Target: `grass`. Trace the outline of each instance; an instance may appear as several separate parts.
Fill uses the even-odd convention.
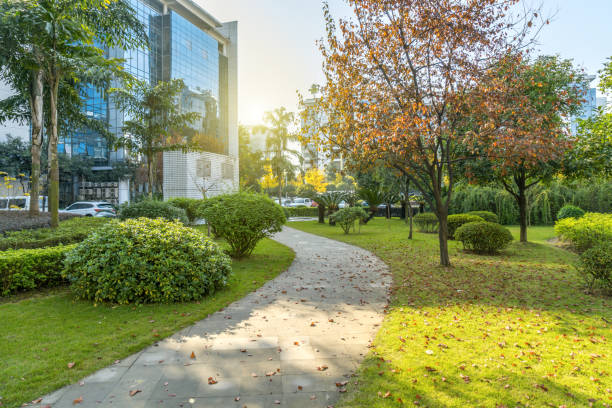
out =
[[[4,407],[16,407],[81,378],[91,373],[150,345],[201,319],[249,293],[288,268],[295,256],[289,248],[267,239],[259,243],[251,258],[233,262],[234,277],[226,288],[199,302],[163,305],[123,306],[101,305],[95,307],[91,302],[75,300],[67,288],[44,291],[36,294],[28,294],[0,303],[0,398],[0,404]],[[70,362],[75,362],[74,368],[67,368]]]
[[[612,347],[611,343],[612,299],[585,294],[580,277],[571,265],[577,260],[574,254],[549,245],[546,241],[554,236],[553,227],[533,227],[529,229],[530,244],[515,243],[498,256],[480,256],[464,253],[459,243],[450,242],[452,268],[438,267],[437,235],[417,233],[413,241],[407,240],[407,228],[401,221],[376,219],[361,228],[361,234],[344,235],[340,228],[309,222],[292,222],[291,227],[357,245],[374,252],[389,265],[394,277],[390,307],[370,352],[340,403],[340,407],[393,407],[412,406],[435,407],[607,407],[612,405]],[[510,227],[514,236],[518,238],[518,227]]]

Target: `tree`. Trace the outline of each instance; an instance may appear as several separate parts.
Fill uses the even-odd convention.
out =
[[[527,231],[529,211],[528,191],[542,181],[549,180],[562,169],[563,158],[572,142],[565,119],[578,111],[586,84],[582,73],[574,68],[570,60],[561,60],[557,57],[544,56],[530,62],[518,56],[500,61],[491,71],[490,78],[481,85],[487,89],[495,89],[496,92],[483,91],[476,99],[484,102],[478,105],[485,108],[480,114],[486,117],[497,130],[487,138],[468,138],[466,143],[479,158],[465,164],[468,176],[485,183],[493,181],[502,185],[515,199],[519,208],[520,242],[527,242]]]
[[[606,109],[600,108],[595,116],[580,121],[576,140],[572,149],[568,151],[564,161],[565,175],[574,179],[580,178],[585,179],[596,177],[612,178],[612,109]],[[611,57],[600,72],[601,76],[599,85],[602,92],[605,93],[612,90],[612,59]]]
[[[7,173],[10,176],[15,177],[19,175],[19,174],[30,175],[31,171],[31,163],[28,144],[19,138],[13,137],[8,134],[5,141],[0,142],[0,170]]]
[[[261,151],[251,151],[250,144],[250,134],[248,128],[241,125],[239,128],[239,166],[240,184],[241,188],[251,188],[259,192],[261,188],[259,181],[265,174],[264,163]]]
[[[143,46],[146,42],[143,26],[136,17],[131,7],[123,0],[48,0],[26,1],[13,0],[3,2],[2,17],[10,22],[10,30],[15,29],[14,42],[7,54],[13,58],[2,57],[2,64],[13,73],[7,77],[13,81],[17,91],[25,94],[28,87],[30,98],[30,116],[33,122],[34,140],[32,144],[33,168],[33,183],[37,188],[37,151],[42,144],[40,125],[42,130],[43,85],[48,86],[48,119],[47,124],[49,176],[49,206],[52,227],[57,227],[59,220],[59,167],[57,155],[58,131],[64,121],[58,119],[58,112],[62,102],[59,98],[61,84],[65,81],[78,81],[78,73],[85,73],[92,78],[101,74],[107,76],[110,71],[121,75],[119,60],[105,58],[104,53],[95,43],[105,46],[125,48]],[[24,78],[23,72],[29,72],[29,77]],[[36,208],[32,206],[31,211],[35,212]]]
[[[188,126],[200,117],[199,113],[189,112],[182,112],[178,100],[185,86],[182,80],[173,80],[166,82],[160,82],[153,86],[143,82],[136,82],[122,89],[112,89],[111,93],[118,106],[131,119],[124,121],[123,134],[116,142],[117,146],[127,147],[131,154],[146,158],[148,191],[149,197],[153,194],[155,160],[158,154],[165,151],[180,150],[198,150],[198,146],[189,144],[187,140],[176,137],[178,132]]]
[[[306,184],[311,185],[316,193],[322,193],[326,191],[326,188],[329,183],[326,182],[326,177],[324,173],[320,169],[316,168],[312,168],[307,171],[305,175],[304,180]]]
[[[279,183],[278,203],[281,204],[283,185],[283,178],[288,173],[293,173],[295,167],[290,160],[291,155],[296,156],[300,155],[297,151],[289,148],[289,143],[298,139],[289,129],[294,121],[294,114],[282,107],[266,113],[264,117],[265,124],[256,128],[259,132],[267,134],[266,145],[267,152],[269,157],[268,161],[274,177]]]
[[[470,90],[475,86],[491,63],[525,43],[524,39],[539,14],[527,14],[515,21],[513,12],[518,0],[483,0],[479,1],[447,0],[436,1],[410,0],[348,0],[355,16],[353,20],[339,20],[338,30],[326,4],[324,9],[327,25],[327,40],[321,43],[327,85],[322,90],[319,107],[329,118],[329,130],[323,134],[354,160],[373,163],[377,158],[409,177],[412,184],[422,191],[439,220],[440,264],[449,267],[447,216],[455,179],[454,164],[459,160],[457,147],[461,146],[464,136],[461,122]]]

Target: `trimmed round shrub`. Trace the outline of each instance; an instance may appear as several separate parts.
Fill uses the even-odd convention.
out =
[[[472,222],[485,221],[482,217],[474,215],[468,214],[456,214],[452,215],[449,215],[447,219],[448,231],[448,239],[455,239],[455,231],[461,226],[468,223]]]
[[[200,199],[188,198],[179,197],[181,198],[173,198],[167,201],[171,205],[177,208],[183,209],[187,217],[189,223],[191,224],[195,223],[196,220],[201,217],[200,211],[200,207],[203,202],[204,201]]]
[[[345,234],[349,234],[351,227],[354,227],[355,221],[359,220],[364,221],[368,218],[368,214],[364,210],[362,207],[346,207],[335,212],[332,216],[335,222],[339,224],[343,230]]]
[[[122,220],[140,218],[144,217],[152,219],[161,218],[171,221],[178,220],[185,224],[188,223],[188,218],[185,210],[178,208],[167,202],[155,200],[143,200],[143,201],[122,205],[119,210],[119,218]]]
[[[226,285],[231,272],[231,261],[216,244],[203,234],[176,221],[170,222],[160,219],[139,218],[109,223],[93,234],[66,255],[63,275],[70,281],[73,292],[80,298],[101,302],[128,304],[185,302],[199,299]]]
[[[508,229],[497,223],[482,221],[466,223],[456,229],[455,234],[456,240],[461,241],[465,249],[480,253],[495,253],[500,250],[505,248],[513,239],[511,232]]]
[[[466,214],[475,215],[481,217],[484,221],[496,223],[499,223],[499,218],[495,213],[488,211],[471,211]]]
[[[570,243],[577,252],[583,252],[595,246],[599,243],[605,241],[612,241],[612,214],[586,213],[582,218],[567,218],[557,221],[555,225],[555,233],[562,239]]]
[[[413,217],[413,221],[416,225],[418,231],[426,233],[433,233],[437,232],[438,228],[438,219],[436,215],[431,212],[426,213],[419,213]]]
[[[220,195],[207,200],[202,205],[202,215],[210,225],[217,236],[224,238],[230,246],[230,255],[237,258],[241,258],[250,255],[260,240],[280,231],[286,222],[286,217],[282,208],[268,197],[257,194],[241,192],[233,194]]]
[[[592,288],[596,282],[608,289],[612,289],[612,241],[604,241],[587,250],[580,255],[580,265],[579,269],[585,278],[589,288]]]
[[[557,219],[559,220],[567,218],[579,218],[585,215],[585,211],[578,207],[573,205],[565,205],[558,211],[557,215]]]

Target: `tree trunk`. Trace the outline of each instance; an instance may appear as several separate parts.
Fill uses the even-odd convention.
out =
[[[410,200],[410,180],[406,178],[405,186],[404,199],[406,208],[405,209],[405,222],[409,224],[409,235],[408,239],[413,239],[413,212]]]
[[[147,169],[148,195],[151,200],[153,196],[153,162],[152,164],[153,159],[153,155],[151,153],[147,159]]]
[[[317,208],[318,208],[318,222],[322,224],[326,223],[325,222],[325,206],[319,204]]]
[[[438,205],[439,232],[440,265],[446,267],[450,267],[451,265],[449,256],[448,251],[448,230],[447,219],[448,213],[447,209],[442,206]]]
[[[51,128],[48,136],[49,140],[48,146],[49,184],[49,210],[51,217],[51,228],[57,228],[59,225],[59,167],[57,150],[58,140],[58,115],[57,108],[59,84],[59,75],[53,72],[50,81],[50,120]]]
[[[527,242],[527,214],[528,216],[527,204],[526,191],[524,183],[523,183],[517,187],[519,187],[518,201],[520,222],[520,242]]]
[[[34,216],[38,215],[40,210],[39,205],[41,158],[41,153],[43,137],[43,71],[39,70],[34,73],[31,81],[30,98],[31,119],[32,127],[31,152],[31,174],[30,197],[30,205],[29,212],[30,216]]]

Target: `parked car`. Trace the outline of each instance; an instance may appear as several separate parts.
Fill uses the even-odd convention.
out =
[[[78,214],[84,216],[95,216],[100,213],[106,212],[115,215],[116,211],[112,204],[106,202],[80,201],[72,204],[65,208],[62,212],[67,213]]]
[[[287,206],[292,207],[298,207],[303,206],[310,207],[312,204],[312,200],[308,198],[295,198],[292,203],[291,203]]]
[[[29,209],[31,200],[30,196],[15,196],[13,197],[0,197],[0,210],[21,211]],[[39,210],[43,212],[48,211],[48,200],[46,196],[39,196]]]

